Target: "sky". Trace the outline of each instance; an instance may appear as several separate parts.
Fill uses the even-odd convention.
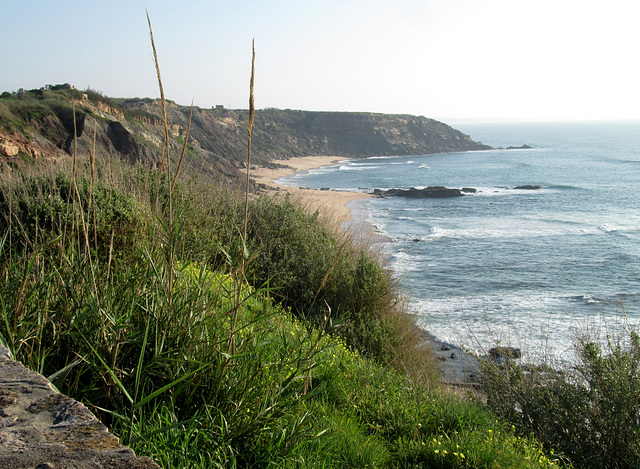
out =
[[[140,0],[98,1],[0,0],[0,91],[39,88],[47,84],[70,83],[81,89],[91,88],[112,97],[159,97],[145,10],[151,18],[166,97],[184,105],[247,108],[251,60],[251,42],[255,39],[256,58],[255,99],[257,108],[377,112],[421,115],[444,120],[469,119],[571,120],[640,119],[640,26],[640,2],[633,0],[196,0],[192,1]]]

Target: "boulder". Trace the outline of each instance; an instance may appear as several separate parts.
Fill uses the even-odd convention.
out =
[[[21,364],[11,359],[7,349],[0,347],[0,468],[107,468],[160,469],[150,458],[136,456],[130,448],[120,444],[118,438],[110,433],[83,404],[55,391],[47,379],[40,375],[27,369]]]
[[[19,151],[19,147],[10,141],[4,138],[0,138],[0,155],[8,157],[14,157],[18,155]]]
[[[520,348],[498,346],[498,347],[491,348],[488,352],[490,357],[495,360],[503,359],[518,359],[522,356]]]

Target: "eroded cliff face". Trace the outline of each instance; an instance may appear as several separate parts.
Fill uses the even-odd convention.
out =
[[[87,156],[91,151],[98,158],[110,157],[154,167],[159,165],[163,145],[164,127],[160,100],[142,99],[110,99],[99,95],[70,90],[54,94],[25,92],[20,96],[0,100],[0,153],[7,160],[23,158],[65,158],[74,153]],[[489,148],[445,124],[425,117],[366,113],[320,112],[269,109],[257,111],[253,131],[252,162],[266,165],[273,159],[284,159],[296,156],[333,155],[353,158],[369,156],[411,155],[477,150]],[[247,148],[246,135],[248,112],[240,110],[194,108],[185,161],[186,170],[234,178],[245,164]],[[167,153],[170,161],[178,162],[188,125],[189,108],[169,101],[167,105],[170,138]]]

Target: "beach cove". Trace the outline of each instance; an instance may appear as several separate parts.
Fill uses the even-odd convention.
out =
[[[350,221],[352,217],[351,209],[346,205],[351,201],[371,198],[371,194],[359,192],[309,189],[281,184],[277,182],[280,178],[306,172],[311,170],[334,165],[346,159],[340,157],[332,156],[311,156],[307,157],[296,157],[285,160],[273,160],[272,163],[281,166],[276,169],[260,166],[252,166],[250,175],[257,183],[265,185],[270,193],[276,195],[282,195],[289,194],[312,212],[318,211],[324,216],[333,217],[339,223],[344,223]]]

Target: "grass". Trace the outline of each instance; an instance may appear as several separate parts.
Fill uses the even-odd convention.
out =
[[[0,338],[16,358],[50,378],[59,389],[87,404],[123,441],[167,467],[301,466],[306,467],[420,467],[545,467],[550,465],[538,443],[519,438],[479,403],[444,394],[385,364],[399,363],[398,358],[375,352],[361,335],[371,315],[384,325],[383,313],[373,311],[366,298],[387,279],[382,268],[363,252],[332,238],[312,215],[284,200],[250,199],[247,240],[239,236],[244,221],[230,192],[201,184],[178,182],[172,194],[176,215],[172,226],[162,220],[170,190],[161,174],[123,166],[96,161],[94,191],[80,161],[77,182],[80,200],[70,197],[70,175],[64,171],[14,173],[3,180],[2,227],[4,235],[0,257],[1,291]],[[285,236],[256,228],[264,217],[301,227]],[[307,269],[323,269],[293,287],[289,280],[303,274],[287,263],[292,251]],[[169,276],[168,230],[175,230],[172,288],[166,287]],[[323,309],[313,303],[320,297],[330,305],[332,322],[318,323]],[[273,262],[279,266],[270,280],[262,281],[259,266]],[[277,258],[273,245],[291,243]],[[384,339],[369,332],[384,352]],[[240,261],[247,258],[246,275],[241,276]],[[393,297],[391,284],[386,286],[383,297]],[[295,305],[306,298],[307,304],[296,312]],[[349,285],[341,297],[339,285]]]

